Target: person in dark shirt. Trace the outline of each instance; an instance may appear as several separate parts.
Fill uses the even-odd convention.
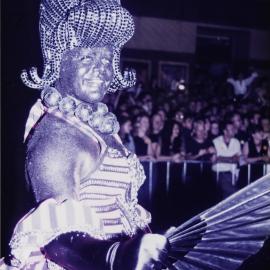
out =
[[[220,135],[220,131],[219,122],[217,121],[213,121],[212,120],[210,129],[209,134],[209,140],[211,141]]]
[[[186,141],[185,147],[186,157],[187,159],[204,160],[209,160],[214,152],[214,148],[211,142],[205,135],[205,125],[203,121],[204,120],[199,120],[194,123],[194,130],[192,136],[187,140]]]
[[[263,131],[262,127],[257,125],[258,126],[253,126],[251,131],[251,135],[250,139],[246,142],[243,148],[243,153],[244,157],[248,163],[253,163],[262,161],[266,162],[270,162],[270,151],[269,147],[268,142],[267,140],[263,139]]]
[[[238,139],[241,145],[242,148],[244,144],[248,139],[248,135],[243,129],[243,122],[241,116],[241,114],[237,112],[233,112],[231,116],[231,122],[232,122],[236,132],[235,138]]]
[[[135,148],[135,152],[139,157],[142,160],[148,160],[153,158],[153,155],[152,142],[148,135],[149,133],[149,126],[150,128],[149,118],[146,114],[142,114],[137,117],[135,127],[135,133],[134,140]]]
[[[260,122],[263,130],[264,136],[264,137],[266,140],[270,140],[270,116],[268,115],[263,115]]]
[[[183,154],[183,142],[182,137],[180,131],[180,126],[178,122],[174,121],[170,123],[169,123],[168,127],[165,132],[163,138],[162,136],[161,144],[160,148],[158,152],[158,156],[157,156],[159,161],[166,161],[170,160],[175,162],[179,162],[182,160]]]
[[[184,118],[185,120],[185,115],[183,111],[181,110],[177,110],[174,114],[173,120],[177,122],[182,126],[183,124]]]
[[[134,153],[135,151],[135,146],[133,136],[131,135],[132,127],[132,122],[130,118],[125,116],[121,116],[117,119],[119,119],[120,128],[119,133],[119,135],[121,139],[123,144],[130,152]]]
[[[164,125],[164,121],[161,115],[157,113],[154,113],[151,119],[151,132],[149,136],[152,142],[153,155],[156,156],[158,155],[158,151],[161,145],[162,136],[163,136]]]
[[[183,136],[185,141],[189,139],[191,135],[192,129],[193,129],[194,115],[192,114],[186,114],[183,121],[182,125],[183,127],[183,131],[182,129]]]

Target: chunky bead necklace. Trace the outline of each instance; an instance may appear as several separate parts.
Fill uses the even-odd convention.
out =
[[[91,105],[87,103],[78,100],[70,96],[62,97],[58,90],[53,87],[45,87],[41,94],[41,98],[45,106],[49,108],[54,107],[58,108],[63,114],[76,117],[83,122],[89,125],[90,127],[99,132],[106,135],[118,134],[120,127],[115,115],[107,110],[109,109],[106,104],[99,102],[95,104]]]

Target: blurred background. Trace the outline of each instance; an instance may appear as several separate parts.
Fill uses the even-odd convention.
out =
[[[270,114],[270,21],[269,16],[270,0],[231,1],[193,0],[141,1],[122,0],[122,5],[134,15],[136,31],[132,40],[128,42],[123,50],[121,61],[123,70],[132,67],[137,71],[137,84],[133,88],[106,96],[105,101],[117,116],[121,126],[120,135],[125,145],[139,156],[144,166],[147,178],[139,194],[142,204],[152,212],[153,218],[152,228],[156,231],[162,231],[170,225],[176,225],[205,209],[269,172]],[[24,126],[30,109],[39,96],[39,92],[25,87],[20,80],[19,76],[22,69],[37,66],[41,71],[42,63],[38,27],[39,0],[7,0],[2,2],[2,170],[1,255],[5,255],[8,251],[7,245],[14,227],[19,218],[34,206],[34,200],[25,183],[24,172],[25,147],[23,143]],[[223,146],[228,150],[225,158],[219,153]],[[232,140],[237,147],[230,147]],[[224,178],[228,186],[222,185]]]

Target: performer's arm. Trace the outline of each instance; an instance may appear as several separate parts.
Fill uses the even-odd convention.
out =
[[[245,81],[246,85],[248,86],[258,77],[258,73],[254,72],[253,72],[250,77],[246,78]]]
[[[235,86],[235,80],[232,78],[228,78],[227,81],[229,83],[234,86]]]
[[[155,261],[158,261],[160,252],[163,248],[163,253],[167,252],[166,246],[167,242],[166,238],[160,235],[139,233],[134,237],[130,239],[122,241],[103,241],[95,239],[86,234],[74,232],[63,234],[56,238],[43,248],[43,252],[47,259],[68,270],[138,270],[145,269],[146,265]]]

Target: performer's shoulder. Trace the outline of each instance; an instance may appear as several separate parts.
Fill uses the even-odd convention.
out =
[[[71,158],[77,159],[81,152],[87,153],[91,157],[95,158],[99,155],[100,151],[100,147],[95,138],[88,137],[75,127],[64,121],[52,115],[46,115],[35,128],[34,132],[27,145],[27,155],[35,154],[36,151],[40,157],[40,155],[54,158],[56,158],[56,153],[64,158],[73,159]]]

